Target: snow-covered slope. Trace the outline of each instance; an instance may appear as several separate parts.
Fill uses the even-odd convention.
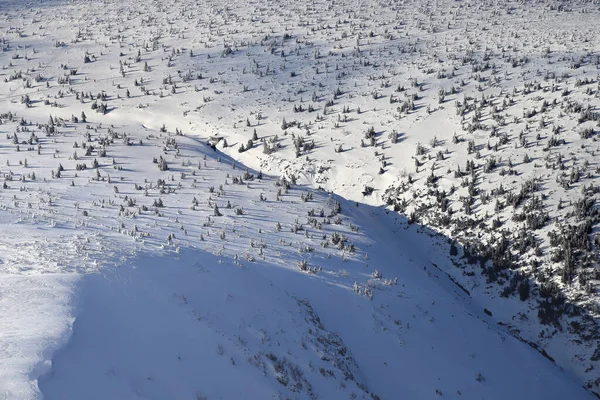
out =
[[[511,335],[435,266],[446,261],[447,245],[419,235],[402,220],[392,222],[386,210],[352,202],[273,179],[258,177],[193,138],[129,128],[130,147],[119,136],[120,126],[111,129],[115,138],[97,169],[75,170],[77,164],[93,162],[94,155],[70,160],[67,152],[81,136],[81,124],[58,123],[58,134],[39,138],[43,151],[22,167],[9,153],[13,178],[3,190],[3,311],[3,394],[5,398],[31,398],[37,394],[36,379],[44,399],[115,398],[246,398],[293,397],[304,398],[433,397],[437,395],[476,398],[587,397],[574,379]],[[169,170],[160,171],[150,154],[163,154]],[[109,128],[96,130],[86,146],[97,144]],[[52,166],[57,162],[64,166],[58,179]],[[36,171],[35,182],[26,176]]]
[[[588,398],[598,387],[597,207],[598,32],[595,28],[599,11],[594,3],[409,1],[388,3],[359,2],[243,2],[179,1],[174,4],[160,1],[81,1],[1,2],[0,171],[4,179],[0,195],[0,399],[248,398]]]

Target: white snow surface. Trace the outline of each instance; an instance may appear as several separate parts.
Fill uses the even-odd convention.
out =
[[[381,266],[382,274],[398,274],[398,286],[375,283],[373,301],[351,291],[352,280],[368,279],[364,263],[336,260],[324,265],[324,270],[312,276],[287,265],[295,258],[293,249],[278,253],[275,260],[239,264],[199,249],[170,250],[162,249],[140,254],[99,271],[64,273],[41,270],[3,278],[3,312],[13,320],[3,321],[3,365],[2,385],[5,398],[82,399],[135,398],[249,398],[308,397],[311,392],[323,398],[347,398],[353,393],[369,398],[359,384],[383,398],[429,398],[438,390],[451,398],[586,398],[590,397],[573,379],[540,355],[497,326],[430,262],[436,255],[412,250],[431,243],[411,241],[415,232],[405,231],[389,239],[377,233],[388,229],[379,210],[345,204],[352,218],[372,220],[360,241],[371,250],[368,263]],[[116,254],[129,254],[126,244],[110,243]],[[43,239],[51,247],[61,247],[62,235],[51,241]],[[290,382],[285,388],[275,377],[288,375]],[[334,265],[346,266],[348,275],[335,271]],[[281,371],[269,356],[285,361]],[[30,241],[40,240],[34,235],[22,237]],[[33,233],[40,228],[28,226]]]
[[[446,262],[447,246],[391,220],[383,209],[341,200],[343,224],[322,228],[323,233],[343,232],[359,249],[353,254],[319,246],[322,233],[305,224],[309,237],[289,231],[295,219],[303,219],[307,209],[322,207],[328,211],[331,197],[302,188],[292,189],[279,203],[271,199],[276,189],[273,178],[227,187],[218,204],[230,199],[246,213],[239,217],[222,205],[223,217],[211,217],[212,224],[194,225],[212,215],[213,209],[203,206],[194,211],[182,206],[194,197],[208,197],[207,186],[243,171],[222,160],[207,147],[185,137],[176,137],[184,160],[207,162],[198,172],[203,190],[185,181],[178,193],[165,196],[164,216],[153,216],[151,212],[125,218],[117,206],[90,206],[94,199],[120,200],[118,195],[98,189],[102,183],[91,181],[71,190],[80,192],[78,201],[89,206],[89,218],[76,216],[67,187],[48,209],[29,211],[16,207],[3,210],[3,265],[7,271],[2,277],[2,394],[4,398],[87,399],[182,398],[311,398],[369,397],[371,392],[383,398],[425,398],[435,396],[435,391],[457,398],[589,398],[589,394],[570,376],[497,325],[433,264]],[[295,264],[303,259],[322,269],[313,275],[299,270]],[[354,282],[372,288],[373,300],[352,291]],[[397,284],[370,277],[375,265],[385,279],[399,278]],[[314,199],[304,203],[299,196],[313,192]],[[129,178],[148,170],[120,172]],[[172,231],[176,235],[171,244],[163,238]],[[361,227],[357,233],[348,228],[352,222]],[[128,163],[133,166],[145,160],[132,158]],[[266,203],[257,199],[260,192],[266,193]],[[119,183],[125,193],[133,185]],[[30,192],[33,202],[40,193]],[[281,220],[281,233],[274,227]],[[257,246],[265,246],[261,257]],[[186,236],[180,226],[188,227]]]
[[[544,337],[545,327],[536,322],[536,303],[503,298],[484,280],[464,272],[449,256],[449,232],[430,229],[386,208],[381,196],[386,188],[400,183],[414,167],[414,145],[439,138],[449,157],[448,173],[438,171],[444,189],[461,182],[451,178],[450,167],[467,162],[466,145],[452,145],[452,134],[461,130],[461,118],[449,104],[467,94],[482,96],[475,85],[493,81],[496,72],[507,80],[480,90],[487,95],[505,93],[533,78],[541,67],[560,73],[565,62],[598,54],[597,5],[578,1],[570,14],[550,8],[551,3],[408,1],[392,5],[359,1],[261,2],[70,0],[20,2],[0,0],[0,79],[0,173],[5,184],[0,190],[0,400],[136,399],[592,399],[598,361],[589,361],[597,343],[582,342],[565,330]],[[424,69],[452,71],[452,52],[500,52],[500,37],[517,59],[524,55],[533,60],[526,73],[512,66],[474,78],[469,65],[456,69],[457,79],[436,78]],[[413,78],[427,86],[416,112],[401,116],[390,96],[407,100],[396,88],[400,84],[414,94]],[[374,148],[359,145],[370,125],[383,137],[398,129],[401,142]],[[501,182],[515,188],[530,176],[547,177],[532,165],[516,178],[484,178],[485,189]],[[411,206],[426,197],[424,179],[437,168],[424,158]],[[463,93],[437,105],[437,87],[458,86],[459,76],[469,80]],[[562,121],[573,153],[585,143],[575,120]],[[251,138],[254,130],[269,145],[281,143],[279,151],[264,155],[262,141],[242,153],[237,149]],[[292,135],[315,141],[315,148],[296,157]],[[574,96],[595,107],[599,100],[578,87]],[[211,149],[206,142],[214,136],[225,138],[230,147]],[[517,114],[539,102],[533,95],[520,99]],[[576,153],[596,168],[594,151]],[[93,102],[108,104],[106,115],[91,110]],[[540,54],[547,43],[552,49],[549,67]],[[504,158],[522,159],[522,150],[510,148]],[[591,63],[576,77],[596,77]],[[475,132],[485,158],[483,144],[490,132]],[[310,106],[316,111],[291,112],[292,105]],[[373,197],[360,194],[367,184],[376,187]],[[595,293],[581,301],[588,306],[598,301]],[[511,133],[525,128],[523,120],[510,126]],[[387,161],[385,174],[378,174],[382,159]],[[294,124],[282,130],[282,119]],[[538,161],[544,152],[531,150]],[[563,200],[578,198],[568,191]],[[543,190],[560,191],[559,184]],[[163,157],[168,169],[158,168]]]

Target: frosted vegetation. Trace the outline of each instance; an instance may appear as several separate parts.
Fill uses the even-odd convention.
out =
[[[0,1],[0,350],[0,399],[396,399],[401,398],[582,399],[600,395],[599,209],[600,57],[600,11],[597,2],[423,1],[382,2],[182,1]]]

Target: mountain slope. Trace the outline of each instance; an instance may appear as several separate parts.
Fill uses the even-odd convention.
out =
[[[580,385],[598,393],[598,242],[597,127],[599,115],[597,7],[593,3],[405,1],[392,4],[365,2],[220,2],[202,1],[85,1],[3,2],[0,101],[1,246],[0,319],[0,396],[7,398],[156,397],[239,398],[250,389],[259,398],[359,397],[586,398]]]
[[[67,311],[40,317],[36,325],[49,328],[29,363],[29,380],[41,373],[40,394],[47,398],[174,397],[241,398],[252,392],[256,397],[357,398],[433,397],[437,394],[492,398],[585,395],[585,391],[547,360],[496,324],[431,262],[445,259],[446,245],[422,239],[415,242],[413,229],[406,229],[406,222],[391,223],[385,210],[357,204],[278,180],[256,175],[192,138],[128,127],[128,136],[133,146],[120,139],[106,146],[113,163],[102,157],[97,170],[73,168],[94,157],[75,159],[64,157],[82,125],[58,122],[59,134],[39,139],[45,152],[31,160],[26,168],[11,161],[13,180],[2,192],[6,232],[13,232],[5,242],[9,278],[28,277],[29,283],[19,283],[19,290],[36,294],[24,302],[35,310],[37,298]],[[17,367],[14,361],[20,346],[38,341],[27,320],[16,321],[23,337],[17,342],[7,337],[9,370]],[[107,134],[119,139],[121,127],[89,129],[91,146]],[[49,279],[59,282],[66,273],[70,284],[51,287],[55,297],[44,295],[43,289]],[[8,390],[5,398],[29,398],[36,390]],[[148,155],[162,153],[169,169],[161,171]],[[59,347],[50,366],[41,367],[50,357],[49,349]],[[51,163],[63,164],[59,179]],[[19,379],[15,371],[5,381],[11,384]],[[27,179],[28,170],[36,171],[36,181]],[[7,310],[23,299],[15,295]]]

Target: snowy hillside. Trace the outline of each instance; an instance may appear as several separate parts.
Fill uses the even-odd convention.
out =
[[[590,398],[600,393],[598,269],[598,164],[600,31],[596,28],[600,10],[594,2],[487,2],[411,1],[386,3],[342,2],[59,1],[0,1],[1,63],[0,101],[0,247],[0,399],[312,399],[483,398],[487,399]]]
[[[420,238],[400,220],[393,223],[383,209],[356,204],[246,171],[193,138],[130,128],[127,146],[118,127],[87,130],[86,148],[106,139],[108,157],[71,156],[72,143],[86,137],[81,125],[58,122],[52,135],[39,137],[40,156],[34,150],[26,167],[17,161],[20,154],[5,146],[13,175],[2,192],[4,209],[3,270],[3,367],[2,384],[5,398],[29,398],[36,394],[35,379],[39,377],[39,391],[46,399],[113,398],[249,398],[360,398],[433,397],[437,395],[493,398],[585,395],[572,378],[500,327],[435,265],[446,261],[447,244]],[[151,155],[164,156],[168,169],[161,172]],[[78,164],[92,163],[99,159],[98,169],[77,169]]]

